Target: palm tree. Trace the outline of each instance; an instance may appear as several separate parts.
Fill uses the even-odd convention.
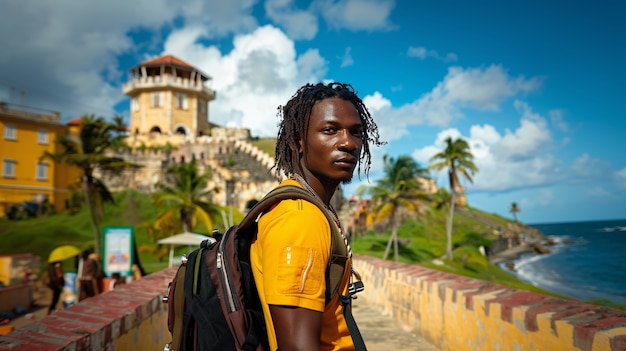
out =
[[[451,203],[452,195],[444,188],[438,188],[437,192],[431,195],[432,204],[434,205],[437,210],[440,210],[447,211]],[[448,224],[446,220],[446,225]]]
[[[107,122],[101,117],[96,117],[92,114],[82,117],[78,135],[60,134],[57,138],[56,142],[60,147],[58,152],[52,153],[46,151],[42,157],[50,159],[57,163],[72,165],[80,169],[83,195],[91,216],[91,223],[95,241],[94,245],[96,252],[100,252],[100,238],[99,221],[103,215],[103,204],[107,202],[113,203],[114,199],[107,187],[102,180],[94,176],[94,171],[98,169],[103,172],[108,171],[118,172],[131,165],[120,158],[108,156],[108,152],[119,148],[124,143],[125,135],[121,118],[116,117],[113,123]]]
[[[385,178],[378,180],[376,185],[372,186],[362,186],[358,191],[359,196],[365,192],[369,193],[372,197],[372,202],[374,206],[372,215],[375,221],[389,218],[391,224],[392,232],[387,244],[383,258],[385,261],[388,256],[392,242],[394,243],[394,251],[395,261],[399,261],[398,246],[398,239],[397,230],[399,226],[398,209],[405,208],[412,211],[418,212],[421,200],[426,198],[426,194],[422,190],[416,176],[428,176],[428,171],[420,166],[415,160],[408,156],[399,156],[397,160],[385,154],[383,158]]]
[[[175,165],[167,170],[167,174],[172,182],[166,183],[157,183],[156,186],[160,192],[154,194],[153,199],[155,206],[166,205],[165,210],[159,214],[155,226],[160,227],[165,226],[169,223],[176,223],[181,226],[184,232],[191,232],[199,221],[203,222],[210,232],[213,227],[214,219],[219,213],[220,209],[210,201],[212,193],[218,191],[215,189],[207,189],[208,182],[211,178],[211,172],[200,174],[194,159],[189,163],[184,163]]]
[[[478,170],[473,161],[473,155],[470,150],[468,143],[463,138],[458,138],[454,140],[450,137],[445,139],[446,146],[444,150],[432,156],[430,160],[431,164],[429,168],[439,171],[445,168],[448,171],[451,195],[450,206],[450,210],[446,225],[446,231],[447,239],[445,256],[449,259],[452,259],[452,228],[455,202],[455,198],[459,191],[460,185],[457,172],[459,172],[471,183],[473,183],[472,175]]]
[[[511,212],[514,218],[514,221],[517,222],[517,220],[516,213],[521,212],[521,207],[520,209],[517,203],[518,202],[513,202],[511,205],[509,212]]]

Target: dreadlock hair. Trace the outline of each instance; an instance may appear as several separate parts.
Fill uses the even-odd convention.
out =
[[[360,176],[361,164],[364,160],[364,172],[367,177],[371,165],[370,142],[378,146],[383,145],[384,142],[379,141],[378,127],[367,109],[351,85],[337,82],[333,82],[326,84],[321,83],[313,84],[307,84],[301,87],[284,106],[279,106],[277,114],[280,120],[275,153],[275,162],[274,167],[278,173],[282,172],[287,176],[295,174],[299,166],[300,160],[298,140],[306,136],[309,118],[313,107],[316,102],[325,99],[335,97],[351,102],[358,112],[363,129],[362,136],[362,151],[359,157],[358,168],[357,172]]]

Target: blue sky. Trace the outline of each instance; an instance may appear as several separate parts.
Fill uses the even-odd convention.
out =
[[[626,218],[626,159],[625,155],[626,112],[623,104],[626,76],[626,3],[619,1],[519,1],[507,2],[351,0],[189,1],[150,0],[93,2],[75,1],[33,1],[30,7],[17,0],[7,0],[0,15],[0,100],[33,107],[60,111],[64,121],[89,112],[108,117],[118,114],[128,117],[129,101],[120,90],[129,69],[139,62],[165,54],[173,54],[209,74],[218,98],[209,105],[210,120],[218,124],[249,127],[257,136],[276,136],[276,107],[284,103],[303,83],[332,80],[352,83],[378,122],[382,136],[389,144],[375,150],[370,182],[380,178],[382,154],[411,155],[424,167],[448,136],[467,138],[479,169],[472,184],[465,182],[470,206],[509,217],[510,203],[517,202],[522,210],[517,217],[527,223],[538,223]],[[447,186],[445,174],[433,174],[440,186]],[[346,190],[349,194],[366,181],[355,180]]]

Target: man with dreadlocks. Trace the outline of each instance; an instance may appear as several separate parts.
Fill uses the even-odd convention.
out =
[[[330,224],[320,209],[313,204],[302,200],[283,200],[259,219],[257,236],[251,247],[251,260],[254,277],[263,307],[271,350],[354,350],[355,346],[344,315],[344,307],[337,293],[329,302],[325,301],[326,283],[326,268],[331,255],[331,235]],[[280,185],[295,185],[307,189],[322,201],[331,212],[336,214],[330,202],[339,184],[351,182],[355,168],[360,172],[362,162],[367,176],[371,162],[369,142],[380,145],[377,127],[367,109],[350,84],[335,83],[325,84],[309,84],[302,86],[285,105],[278,108],[279,126],[276,149],[275,168],[287,177]],[[349,256],[339,291],[342,295],[347,296],[352,270]]]

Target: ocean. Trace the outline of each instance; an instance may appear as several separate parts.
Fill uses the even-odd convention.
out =
[[[555,241],[555,245],[548,246],[552,253],[543,255],[524,254],[514,261],[516,272],[512,272],[522,280],[543,289],[572,299],[590,302],[601,299],[609,300],[615,303],[626,306],[626,220],[614,220],[610,221],[599,221],[541,224],[530,225]],[[506,269],[502,263],[501,268]]]

